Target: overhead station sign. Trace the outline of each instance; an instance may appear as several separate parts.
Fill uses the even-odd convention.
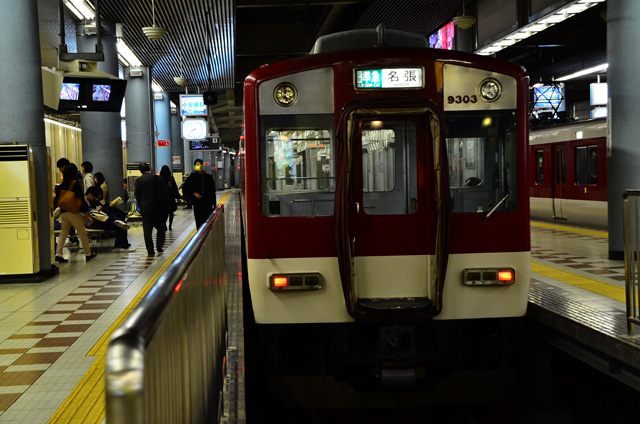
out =
[[[395,89],[424,88],[423,68],[419,67],[413,68],[393,68],[371,69],[356,69],[355,89]]]

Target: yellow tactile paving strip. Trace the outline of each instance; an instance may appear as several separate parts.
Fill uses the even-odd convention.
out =
[[[626,302],[625,289],[617,286],[593,279],[585,277],[569,272],[538,263],[532,262],[532,272],[578,287],[591,292],[617,300],[621,302]]]
[[[566,231],[574,232],[578,233],[591,235],[595,236],[608,237],[608,233],[606,232],[590,230],[572,227],[563,226],[551,224],[542,223],[538,222],[531,222],[531,226]]]
[[[97,357],[93,365],[49,420],[47,424],[99,424],[104,420],[106,413],[106,406],[104,377],[105,371],[105,360],[109,340],[113,332],[122,324],[129,314],[155,283],[160,276],[195,233],[195,228],[162,266],[149,280],[143,288],[86,356]],[[227,192],[219,202],[224,204],[232,192]]]

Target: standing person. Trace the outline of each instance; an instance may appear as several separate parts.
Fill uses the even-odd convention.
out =
[[[95,185],[94,177],[92,173],[93,169],[92,162],[86,161],[81,164],[81,169],[83,177],[83,188],[85,192],[90,187]]]
[[[65,240],[72,226],[80,237],[87,262],[97,255],[91,252],[89,239],[85,230],[83,217],[80,213],[68,211],[61,207],[60,214],[58,218],[61,224],[61,230],[57,244],[55,258],[56,262],[69,262],[62,255]],[[83,200],[82,183],[76,178],[78,170],[75,164],[70,163],[65,165],[62,174],[62,183],[55,188],[54,208],[56,207],[60,198],[62,190],[72,191],[76,195],[77,199]],[[86,202],[81,201],[80,212],[88,219],[89,208]]]
[[[197,228],[199,228],[207,219],[212,212],[216,201],[216,192],[214,180],[212,175],[205,172],[202,159],[198,158],[194,162],[194,172],[191,173],[184,184],[183,189],[185,196],[191,199]]]
[[[151,167],[146,163],[140,163],[139,168],[141,175],[135,182],[135,198],[138,204],[142,218],[144,239],[146,248],[149,255],[155,255],[152,234],[153,228],[157,229],[156,242],[157,252],[162,253],[165,236],[168,207],[166,200],[165,182],[163,178],[158,175],[149,173]]]
[[[100,172],[98,172],[94,175],[94,179],[97,186],[98,186],[102,189],[103,195],[100,201],[103,205],[108,204],[108,186],[105,179],[104,175]]]
[[[165,165],[161,168],[160,175],[165,180],[168,192],[169,210],[169,230],[172,231],[172,225],[174,218],[174,213],[177,209],[177,204],[176,200],[180,195],[178,190],[177,183],[171,172],[171,171],[167,165]]]

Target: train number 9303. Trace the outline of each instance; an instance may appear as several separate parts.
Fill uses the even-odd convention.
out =
[[[448,104],[463,104],[476,103],[478,99],[476,95],[470,95],[472,96],[466,95],[462,96],[458,95],[459,96],[448,96],[447,99]]]

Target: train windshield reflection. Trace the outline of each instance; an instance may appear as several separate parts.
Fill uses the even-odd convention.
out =
[[[449,166],[449,178],[452,212],[457,213],[483,213],[497,206],[496,211],[510,211],[515,209],[517,205],[517,170],[516,117],[515,110],[501,111],[455,112],[445,114],[445,120],[448,131],[446,141]],[[509,192],[510,194],[502,203],[498,204]]]

